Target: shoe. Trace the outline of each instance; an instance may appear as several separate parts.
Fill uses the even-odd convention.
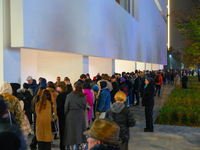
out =
[[[56,144],[52,143],[51,142],[51,147],[54,148],[58,147]]]
[[[155,132],[153,130],[149,130],[146,128],[144,128],[144,132]]]

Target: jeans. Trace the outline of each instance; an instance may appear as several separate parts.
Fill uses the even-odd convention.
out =
[[[127,104],[127,107],[129,107],[129,96],[127,96],[127,102],[126,100]]]

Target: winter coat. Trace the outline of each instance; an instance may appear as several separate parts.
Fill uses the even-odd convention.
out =
[[[141,82],[139,78],[139,77],[135,79],[134,88],[134,92],[135,90],[139,91],[141,87]]]
[[[100,90],[97,102],[97,112],[106,112],[107,109],[110,108],[111,96],[108,88],[107,87]]]
[[[107,83],[107,87],[109,90],[110,91],[114,90],[113,89],[111,82],[110,82],[106,80],[102,79],[103,80],[100,80],[96,83],[98,84],[102,81],[106,81]]]
[[[180,85],[180,76],[178,75],[179,76],[175,76],[174,81],[175,86],[176,85]]]
[[[114,103],[106,112],[106,114],[105,118],[107,118],[115,122],[120,128],[120,132],[119,136],[122,140],[122,142],[125,142],[129,140],[130,136],[129,127],[131,127],[135,126],[135,120],[133,114],[130,110],[129,108],[125,107],[124,103],[119,103],[118,102]]]
[[[32,84],[29,84],[29,87],[33,94],[34,94],[36,90],[38,87],[38,86],[35,79],[34,78]]]
[[[69,93],[68,91],[66,92],[62,92],[58,95],[56,100],[57,106],[57,116],[62,117],[64,116],[64,107],[66,98]]]
[[[154,104],[154,86],[153,81],[151,81],[144,90],[143,92],[142,99],[142,106],[153,106]]]
[[[90,107],[90,109],[88,111],[88,120],[91,120],[92,118],[92,113],[93,99],[93,93],[89,90],[91,89],[83,89],[84,93],[86,97],[86,103],[88,103]]]
[[[112,82],[113,90],[110,92],[111,96],[111,102],[114,103],[115,101],[114,97],[116,93],[120,90],[119,87],[118,82],[114,81],[116,82]]]
[[[67,84],[67,92],[70,93],[73,91],[72,86],[71,84]]]
[[[51,95],[52,100],[51,98],[51,100],[57,109],[56,99],[58,95],[58,92],[52,88],[48,87],[46,89],[50,91]]]
[[[182,88],[186,88],[187,89],[188,76],[187,78],[187,76],[183,76],[182,79]]]
[[[35,94],[33,95],[34,97],[37,93],[40,87],[42,87],[42,86],[46,88],[47,87],[46,80],[45,78],[41,78],[40,84],[35,90],[35,92],[32,92]]]
[[[163,80],[161,74],[157,74],[154,78],[154,83],[158,85],[162,85],[161,86],[163,85]],[[155,80],[157,75],[158,77],[159,75],[159,82],[156,82]]]
[[[71,93],[67,95],[67,96],[65,104],[65,112],[64,110],[65,116],[65,126],[64,141],[63,145],[73,145],[77,144],[86,143],[87,142],[86,137],[87,136],[83,135],[83,132],[86,131],[85,113],[86,105],[86,97],[78,97],[78,95],[74,93]]]
[[[46,102],[46,108],[41,110],[39,113],[39,111],[38,102],[36,105],[36,113],[37,117],[36,122],[36,133],[37,141],[48,142],[52,142],[53,138],[51,125],[52,117],[52,104],[48,99]],[[54,108],[54,120],[56,117],[57,116],[55,106]]]
[[[8,107],[8,111],[9,109],[15,117],[20,126],[21,126],[21,125],[23,121],[23,114],[19,101],[16,97],[12,95],[12,90],[11,85],[7,82],[3,82],[2,86],[0,88],[0,94],[3,95],[4,99],[4,101],[8,102],[9,103]]]
[[[22,102],[23,101],[24,102],[24,106],[25,114],[28,116],[27,114],[30,114],[31,112],[31,102],[33,97],[32,96],[30,91],[26,89],[22,89],[20,92],[23,96]]]

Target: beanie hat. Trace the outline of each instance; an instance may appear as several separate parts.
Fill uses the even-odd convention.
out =
[[[125,78],[121,78],[121,82],[125,82]]]
[[[104,88],[107,87],[107,82],[105,81],[101,81],[100,84],[102,90]]]
[[[28,89],[29,89],[29,84],[25,83],[23,84],[23,88]]]
[[[90,89],[90,83],[88,82],[84,82],[83,87],[83,89]]]
[[[97,84],[95,84],[92,88],[92,89],[94,92],[98,92],[99,90],[99,88]]]

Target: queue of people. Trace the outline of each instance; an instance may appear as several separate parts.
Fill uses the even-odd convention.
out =
[[[60,141],[59,147],[61,150],[70,149],[95,149],[113,149],[128,150],[129,132],[129,128],[135,126],[136,122],[132,113],[128,107],[132,107],[145,106],[145,111],[146,127],[144,128],[144,132],[154,132],[153,119],[154,98],[158,92],[158,97],[162,96],[160,92],[162,86],[166,84],[168,79],[168,84],[175,84],[175,88],[180,88],[180,84],[181,74],[177,71],[142,71],[136,70],[135,72],[127,73],[129,72],[115,73],[111,76],[107,74],[102,74],[98,73],[92,80],[89,74],[85,75],[85,74],[80,75],[80,79],[72,85],[69,78],[65,77],[63,81],[58,76],[55,84],[51,81],[47,82],[45,78],[39,78],[39,84],[37,85],[36,80],[29,76],[27,78],[27,83],[22,84],[24,89],[20,90],[20,84],[14,83],[3,82],[0,88],[0,96],[2,102],[6,102],[9,104],[2,104],[3,110],[0,106],[0,117],[13,118],[13,123],[15,123],[19,130],[18,138],[20,139],[24,136],[27,136],[21,141],[20,145],[21,149],[26,149],[27,145],[26,140],[29,133],[30,135],[30,125],[33,125],[34,135],[30,144],[30,150],[37,149],[37,144],[39,150],[49,150],[56,145],[52,142],[59,137]],[[183,71],[182,88],[187,88],[188,79],[186,73]],[[51,121],[58,129],[58,131],[52,133],[52,126]],[[0,123],[12,125],[10,121],[4,122],[5,119],[0,119]],[[111,134],[108,130],[108,125],[116,129]],[[28,134],[23,134],[28,131]],[[22,103],[23,107],[19,104]],[[173,80],[171,79],[173,75]],[[104,136],[100,134],[105,134]]]

